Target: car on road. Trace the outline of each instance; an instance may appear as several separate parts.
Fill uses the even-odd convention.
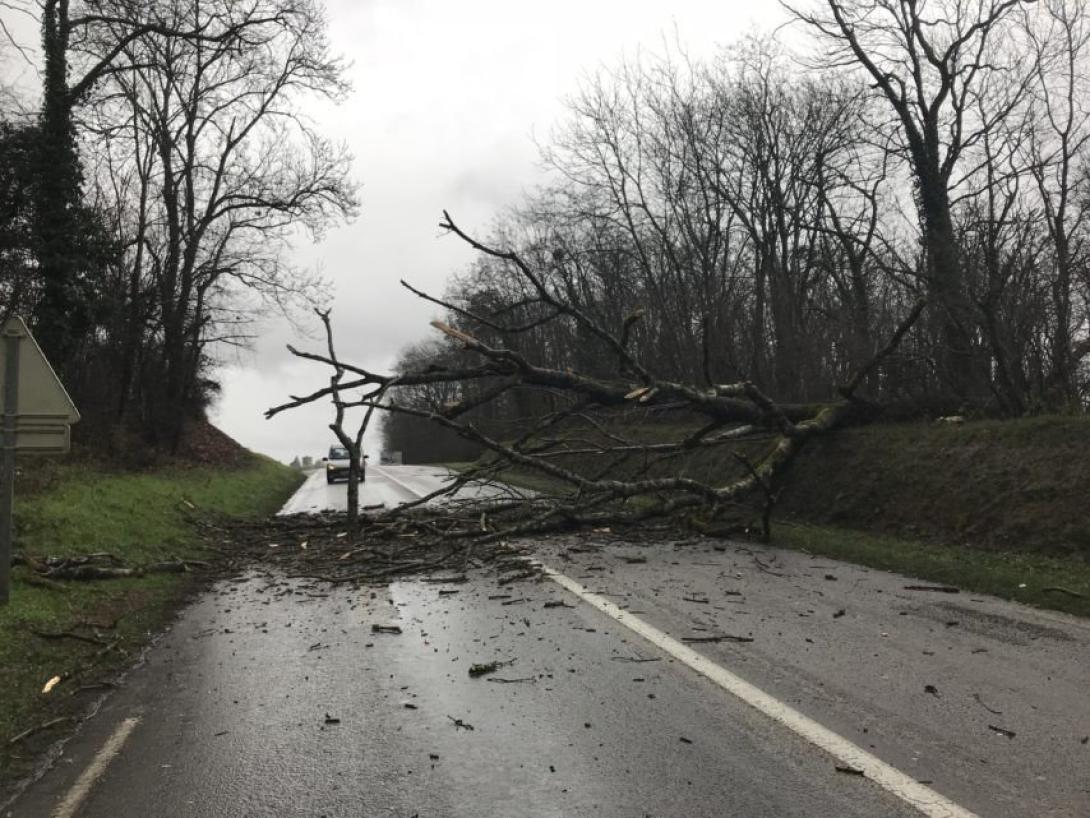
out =
[[[350,464],[351,457],[348,449],[341,446],[331,446],[327,457],[323,458],[327,483],[332,484],[338,479],[349,480]],[[367,455],[362,455],[359,461],[359,481],[363,482],[366,478],[366,463]]]

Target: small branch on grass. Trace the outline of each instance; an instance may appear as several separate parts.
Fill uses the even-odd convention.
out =
[[[30,737],[39,733],[60,725],[74,721],[73,717],[64,716],[52,719],[23,731],[8,740],[8,746],[15,746]]]
[[[49,632],[32,629],[28,629],[30,633],[40,638],[48,640],[62,640],[66,639],[101,646],[108,645],[106,641],[99,638],[76,633],[71,631],[59,632]]]
[[[106,568],[85,564],[59,566],[50,568],[45,575],[48,579],[61,580],[88,581],[93,580],[130,578],[142,576],[143,572],[139,569],[129,568]]]
[[[1049,586],[1041,589],[1043,593],[1059,593],[1073,598],[1082,599],[1088,599],[1087,595],[1070,589],[1059,586]]]
[[[118,688],[118,683],[107,681],[100,681],[82,685],[72,691],[70,695],[74,696],[80,693],[102,690],[113,690]]]
[[[56,582],[36,574],[31,574],[22,578],[22,581],[29,585],[46,589],[52,591],[65,591],[68,587],[59,582]]]
[[[69,557],[52,557],[33,558],[21,555],[18,564],[29,567],[35,572],[24,578],[28,584],[38,585],[55,590],[64,590],[65,586],[57,581],[89,581],[134,578],[157,573],[184,573],[194,568],[211,569],[212,563],[201,560],[172,560],[153,563],[145,566],[123,567],[121,559],[111,554],[102,553]],[[107,561],[113,564],[109,568],[93,563]]]

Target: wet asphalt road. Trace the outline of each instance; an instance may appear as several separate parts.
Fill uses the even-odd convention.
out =
[[[389,508],[417,500],[446,486],[453,475],[446,469],[424,466],[384,465],[368,465],[366,480],[359,485],[359,504],[361,508],[383,505]],[[345,511],[347,507],[346,482],[340,481],[328,485],[323,471],[316,471],[310,475],[281,513],[290,514],[309,514],[327,511]],[[491,485],[475,485],[462,488],[452,499],[478,500],[493,497],[507,496],[519,490],[504,486]]]
[[[496,577],[481,573],[464,584],[397,583],[386,589],[337,589],[260,574],[220,586],[187,610],[169,634],[66,748],[58,764],[11,808],[11,816],[51,816],[120,722],[140,720],[77,814],[83,818],[131,816],[638,816],[908,816],[920,814],[864,778],[837,772],[835,760],[728,694],[549,580],[498,586]],[[1090,721],[1090,624],[974,595],[905,591],[906,579],[797,553],[704,540],[648,547],[614,542],[604,533],[593,540],[554,541],[541,547],[541,559],[677,639],[729,634],[754,638],[752,643],[698,643],[699,652],[982,817],[1090,816]],[[471,663],[511,661],[491,677],[469,678]],[[401,634],[373,634],[374,624],[397,624]]]

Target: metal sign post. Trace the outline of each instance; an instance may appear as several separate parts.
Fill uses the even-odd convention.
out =
[[[0,606],[6,605],[9,599],[12,556],[16,437],[16,426],[18,414],[19,358],[21,336],[12,332],[4,332],[4,397],[2,437],[2,452],[0,456]]]

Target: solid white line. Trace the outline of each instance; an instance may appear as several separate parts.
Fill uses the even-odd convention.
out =
[[[546,575],[564,588],[704,676],[731,694],[823,750],[845,765],[862,771],[866,777],[929,818],[979,818],[974,814],[884,762],[850,741],[828,729],[661,631],[564,575],[542,565]]]
[[[103,774],[141,719],[134,717],[121,722],[73,786],[64,799],[53,811],[51,818],[72,818],[80,808],[96,782]]]
[[[321,510],[318,506],[325,499],[324,495],[315,491],[316,487],[320,489],[323,476],[322,472],[312,472],[278,512],[276,516],[289,516],[299,514],[315,513]]]

